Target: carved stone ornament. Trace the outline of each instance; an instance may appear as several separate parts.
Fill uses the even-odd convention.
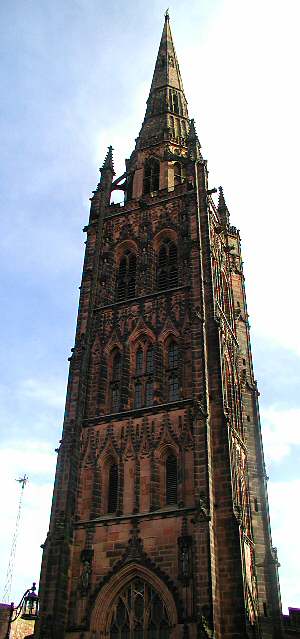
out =
[[[243,515],[241,506],[235,502],[233,504],[233,509],[234,515],[239,524],[241,525],[243,520]]]
[[[184,535],[178,538],[179,556],[179,579],[187,584],[192,576],[192,564],[191,557],[192,537],[189,535]]]
[[[88,548],[89,549],[84,549],[81,553],[81,560],[83,565],[80,577],[80,591],[83,596],[89,591],[91,583],[92,566],[92,562],[94,551]]]

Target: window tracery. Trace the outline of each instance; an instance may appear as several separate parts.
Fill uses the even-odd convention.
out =
[[[167,613],[166,608],[161,598],[153,588],[143,580],[136,578],[128,584],[121,592],[115,602],[112,609],[111,622],[109,634],[110,639],[169,639],[171,629]]]
[[[168,344],[167,357],[167,376],[168,398],[169,401],[177,401],[180,397],[179,369],[179,351],[178,346],[173,340]]]
[[[150,406],[153,404],[154,386],[153,382],[154,360],[154,353],[153,348],[150,344],[145,353],[141,346],[139,346],[136,352],[135,365],[135,377],[134,400],[134,408],[140,408],[143,406]]]

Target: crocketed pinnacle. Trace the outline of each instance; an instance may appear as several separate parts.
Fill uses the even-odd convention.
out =
[[[115,172],[114,173],[113,155],[113,147],[110,145],[108,148],[108,150],[104,161],[102,166],[100,170],[101,174],[106,170],[111,170],[114,176]]]
[[[189,129],[189,125],[187,103],[184,93],[180,71],[172,36],[169,15],[166,11],[164,25],[153,76],[144,120],[137,143],[137,147],[141,148],[161,142],[162,140],[174,142],[176,144],[186,146],[186,141]]]
[[[229,224],[229,212],[225,199],[222,186],[220,186],[219,189],[218,210],[218,211],[222,224],[226,226]]]

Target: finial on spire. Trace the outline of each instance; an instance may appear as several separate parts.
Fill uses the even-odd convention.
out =
[[[109,170],[111,170],[113,174],[115,174],[114,170],[113,159],[113,147],[110,145],[108,148],[108,150],[104,161],[101,169],[100,170],[101,174],[103,170],[111,169]]]
[[[169,21],[170,17],[169,12],[169,8],[167,8],[164,15],[165,15],[165,21]]]
[[[226,226],[229,224],[229,212],[225,199],[222,186],[220,186],[219,189],[218,210],[222,224]]]

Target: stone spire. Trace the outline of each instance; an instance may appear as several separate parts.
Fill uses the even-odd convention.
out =
[[[173,41],[170,24],[169,13],[166,11],[164,25],[159,48],[150,91],[150,96],[154,90],[168,86],[183,92],[183,86],[178,62]]]
[[[218,211],[222,225],[226,227],[229,225],[229,212],[225,199],[222,186],[221,187],[220,185],[219,190]]]
[[[143,148],[156,143],[161,143],[162,140],[170,141],[180,145],[186,146],[186,141],[189,129],[189,125],[187,103],[185,96],[178,62],[173,41],[170,24],[169,14],[166,11],[163,30],[157,57],[144,120],[137,143],[137,148]]]

